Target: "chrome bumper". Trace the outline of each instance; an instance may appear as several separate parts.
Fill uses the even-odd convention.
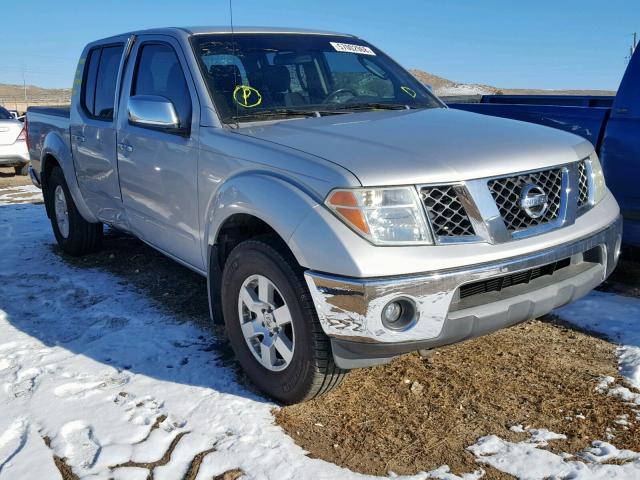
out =
[[[322,327],[327,335],[333,339],[347,342],[389,345],[398,343],[406,346],[401,350],[408,351],[451,343],[486,332],[486,325],[490,325],[492,330],[540,316],[585,294],[604,280],[612,271],[617,263],[622,231],[622,221],[620,216],[606,228],[580,240],[528,255],[494,263],[477,265],[462,269],[446,270],[411,276],[359,279],[338,277],[307,270],[305,275]],[[498,293],[486,293],[459,301],[459,289],[463,285],[543,266],[570,258],[571,266],[549,276],[539,278],[523,286],[515,286]],[[417,320],[412,327],[402,331],[395,331],[385,328],[380,317],[386,304],[398,297],[409,297],[417,306]],[[466,334],[459,329],[468,329]]]

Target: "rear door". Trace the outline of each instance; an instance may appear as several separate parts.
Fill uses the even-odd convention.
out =
[[[121,41],[113,41],[109,43],[90,47],[85,57],[80,91],[76,93],[72,107],[70,121],[71,144],[79,187],[86,202],[98,218],[108,223],[117,223],[117,216],[121,209],[121,199],[118,178],[116,155],[116,131],[114,118],[116,91],[126,38]]]
[[[132,229],[142,239],[174,257],[203,271],[204,265],[199,239],[199,230],[197,185],[199,109],[196,92],[184,55],[178,42],[170,37],[158,35],[139,36],[132,51],[125,78],[118,118],[118,166],[124,207]],[[184,132],[178,133],[132,123],[128,117],[128,98],[135,95],[148,95],[161,96],[172,101]]]

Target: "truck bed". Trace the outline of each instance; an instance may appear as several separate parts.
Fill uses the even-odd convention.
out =
[[[38,107],[36,106],[28,107],[27,112],[31,113],[69,118],[70,118],[70,105],[62,105],[58,106],[46,106]]]
[[[551,95],[487,95],[470,97],[452,97],[443,99],[449,107],[472,112],[535,123],[567,131],[581,136],[592,142],[597,148],[600,144],[604,130],[604,126],[610,114],[615,96],[573,96]]]
[[[29,152],[33,168],[35,172],[40,172],[41,155],[43,147],[44,140],[49,132],[55,132],[62,142],[66,144],[67,151],[71,152],[71,146],[69,129],[70,117],[70,106],[29,107],[27,111],[27,115],[29,138]]]

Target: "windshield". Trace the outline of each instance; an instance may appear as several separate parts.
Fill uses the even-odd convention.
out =
[[[373,46],[359,39],[344,36],[301,34],[225,34],[198,35],[193,37],[193,46],[211,95],[219,113],[225,123],[252,121],[303,115],[319,115],[343,113],[373,109],[434,108],[444,106],[431,92],[399,65]]]
[[[13,119],[13,117],[10,112],[2,107],[0,107],[0,120]]]

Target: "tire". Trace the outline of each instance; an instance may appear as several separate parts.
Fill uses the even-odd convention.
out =
[[[278,241],[269,237],[241,242],[232,250],[225,264],[222,276],[222,309],[228,337],[237,359],[247,376],[267,395],[285,404],[293,404],[309,400],[326,393],[340,384],[347,372],[338,368],[334,362],[329,339],[322,330],[301,269],[291,254]],[[280,309],[280,303],[289,309],[291,326],[277,327],[280,331],[277,336],[293,337],[293,353],[288,362],[276,347],[275,362],[281,364],[267,368],[258,358],[255,352],[261,348],[251,347],[248,342],[259,342],[260,334],[252,340],[246,340],[241,321],[246,327],[254,313],[250,312],[240,297],[241,288],[251,288],[256,277],[271,281],[275,289],[273,304],[278,308],[273,313],[274,322],[278,321],[276,314]],[[262,317],[257,317],[255,321],[267,318],[268,312]],[[266,342],[267,335],[262,335],[262,342]],[[261,291],[258,284],[256,296]]]
[[[17,175],[24,176],[28,175],[28,165],[24,165],[22,166],[18,166],[14,167],[15,173]]]
[[[56,165],[52,170],[47,180],[44,196],[54,234],[59,245],[65,253],[76,256],[97,251],[101,246],[103,227],[102,223],[90,223],[83,218],[77,209],[69,190],[61,168]],[[63,198],[66,209],[66,216],[60,210],[64,210],[60,202]],[[66,217],[66,221],[61,223],[58,219]],[[55,201],[58,194],[58,202]]]

